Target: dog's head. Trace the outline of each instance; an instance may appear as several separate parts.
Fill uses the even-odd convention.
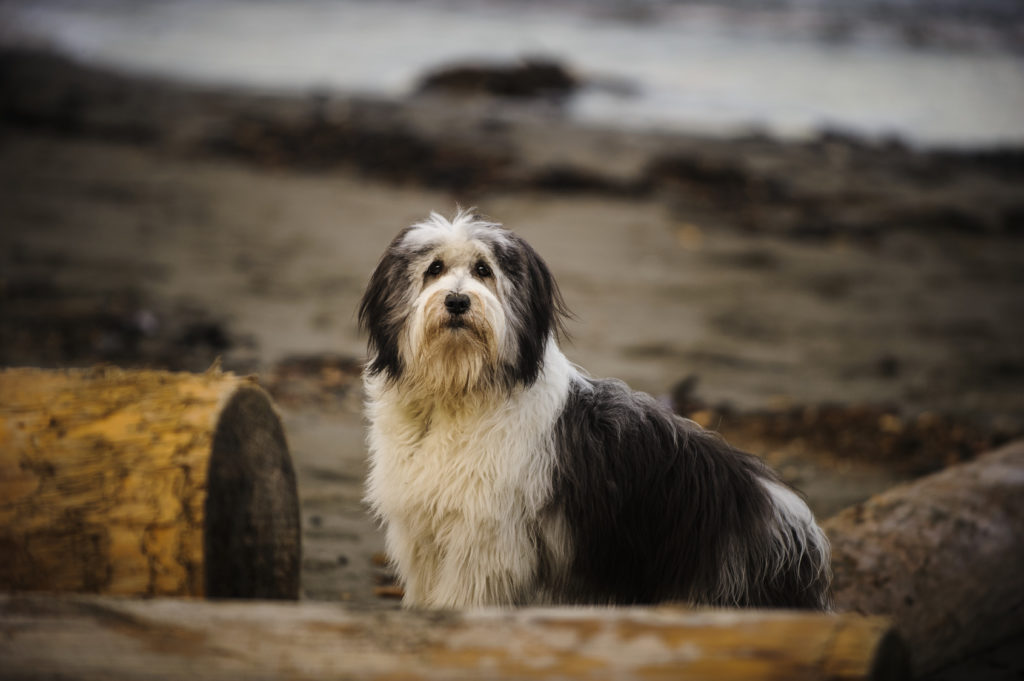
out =
[[[507,388],[533,384],[542,368],[546,348],[551,336],[560,330],[565,309],[558,289],[545,263],[524,240],[499,225],[462,210],[451,221],[437,214],[404,230],[393,240],[373,273],[359,308],[359,321],[369,336],[370,359],[367,372],[395,381],[408,379],[424,389],[449,394],[464,394],[481,389]]]

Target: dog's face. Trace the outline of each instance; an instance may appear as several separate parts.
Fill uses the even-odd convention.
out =
[[[421,388],[443,394],[466,394],[482,389],[507,388],[534,383],[540,371],[549,337],[560,328],[564,307],[549,270],[533,249],[522,238],[492,223],[462,211],[450,221],[437,214],[402,231],[389,246],[373,274],[359,309],[360,323],[368,333],[371,357],[368,372],[396,381],[407,380]]]

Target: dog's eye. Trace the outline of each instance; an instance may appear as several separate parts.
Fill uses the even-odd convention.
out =
[[[425,273],[429,276],[435,276],[440,275],[444,268],[444,263],[439,260],[434,260],[429,266]]]
[[[482,278],[487,278],[492,276],[493,274],[491,267],[484,262],[480,260],[475,266],[474,270],[477,275]]]

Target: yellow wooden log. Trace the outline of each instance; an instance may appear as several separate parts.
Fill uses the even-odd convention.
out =
[[[348,610],[336,604],[305,602],[296,604],[117,599],[79,596],[53,598],[17,596],[0,598],[0,676],[22,679],[64,678],[129,679],[366,679],[454,680],[535,679],[757,681],[853,681],[859,679],[904,679],[907,672],[905,652],[884,618],[800,612],[697,611],[680,608],[556,608],[438,612]]]
[[[8,369],[0,372],[0,565],[0,589],[97,592],[111,594],[297,598],[300,558],[299,514],[295,478],[281,426],[266,394],[251,380],[213,370],[203,375],[98,368],[89,370]]]

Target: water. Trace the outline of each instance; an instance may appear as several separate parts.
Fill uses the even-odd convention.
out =
[[[43,45],[92,63],[203,82],[293,91],[321,88],[399,98],[410,93],[425,70],[454,61],[501,61],[536,55],[558,59],[583,76],[628,86],[588,88],[570,102],[569,114],[585,123],[727,135],[757,130],[789,138],[808,136],[826,127],[873,138],[894,136],[920,146],[989,146],[1024,143],[1024,54],[1017,38],[1024,36],[1024,22],[1012,3],[840,2],[834,5],[806,2],[718,5],[629,0],[541,2],[419,2],[339,0],[125,0],[0,2],[0,45]]]

